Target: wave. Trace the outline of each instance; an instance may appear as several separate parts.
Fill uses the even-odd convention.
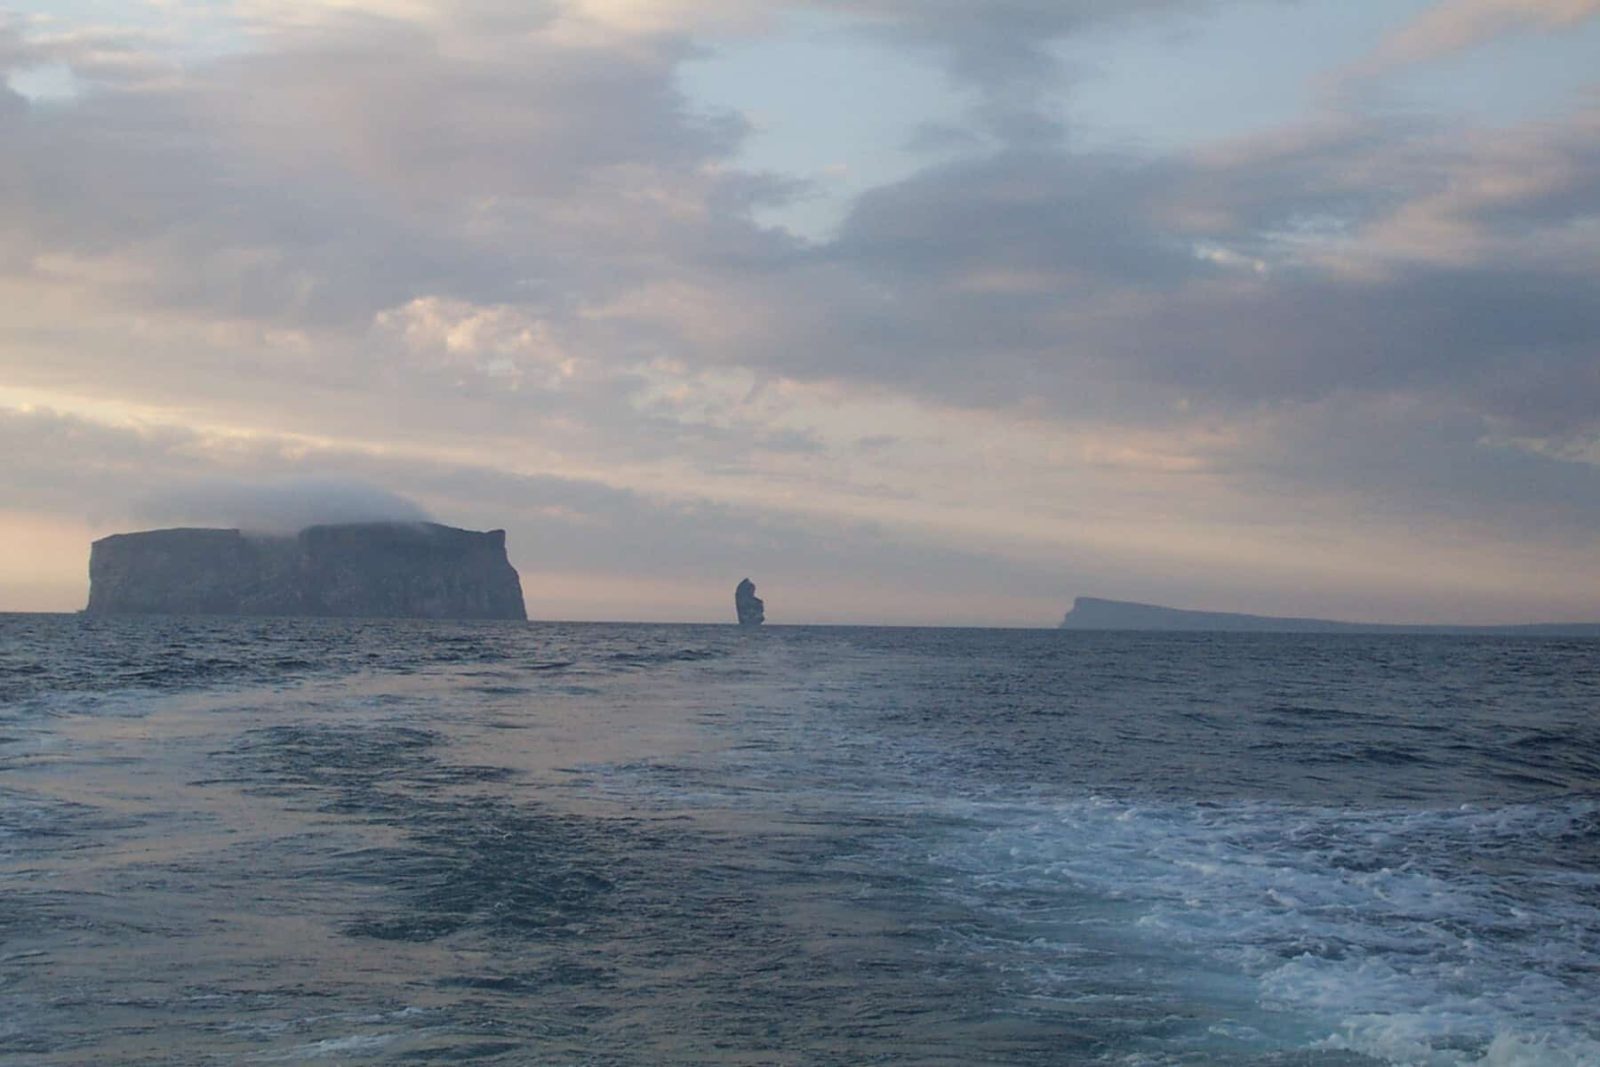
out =
[[[943,858],[960,872],[967,899],[993,911],[1006,934],[983,949],[1027,977],[1012,982],[1027,997],[1071,996],[1080,988],[1138,987],[1206,1005],[1187,1040],[1202,1049],[1224,1041],[1356,1052],[1384,1063],[1442,1067],[1564,1067],[1600,1063],[1600,1032],[1592,1008],[1600,997],[1600,796],[1568,796],[1537,803],[1441,810],[1334,810],[1266,803],[1149,805],[1096,797],[1056,805],[975,809],[971,816],[988,825]]]

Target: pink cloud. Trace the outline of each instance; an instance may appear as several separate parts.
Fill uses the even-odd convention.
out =
[[[1374,74],[1390,68],[1458,53],[1508,34],[1523,32],[1557,32],[1600,14],[1600,0],[1441,0],[1387,36],[1366,63],[1358,65],[1357,73]]]

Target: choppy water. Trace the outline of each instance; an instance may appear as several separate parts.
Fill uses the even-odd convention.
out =
[[[1034,632],[231,620],[124,620],[0,615],[0,1062],[16,1065],[286,1063],[681,1064],[1551,1065],[1600,1065],[1600,641],[1536,639]]]

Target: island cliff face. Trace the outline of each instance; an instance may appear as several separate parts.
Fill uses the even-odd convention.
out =
[[[430,523],[362,523],[308,527],[293,536],[254,536],[230,529],[171,529],[114,535],[95,542],[91,548],[89,614],[200,614],[463,619],[526,619],[519,577],[505,555],[505,531],[476,532]]]

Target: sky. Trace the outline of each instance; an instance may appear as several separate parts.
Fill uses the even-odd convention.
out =
[[[533,618],[728,621],[737,580],[754,578],[771,622],[1053,626],[1079,594],[1207,609],[1383,621],[1484,623],[1600,620],[1600,0],[0,0],[0,610],[74,611],[86,601],[89,542],[112,532],[173,525],[270,526],[388,516],[505,530]]]

